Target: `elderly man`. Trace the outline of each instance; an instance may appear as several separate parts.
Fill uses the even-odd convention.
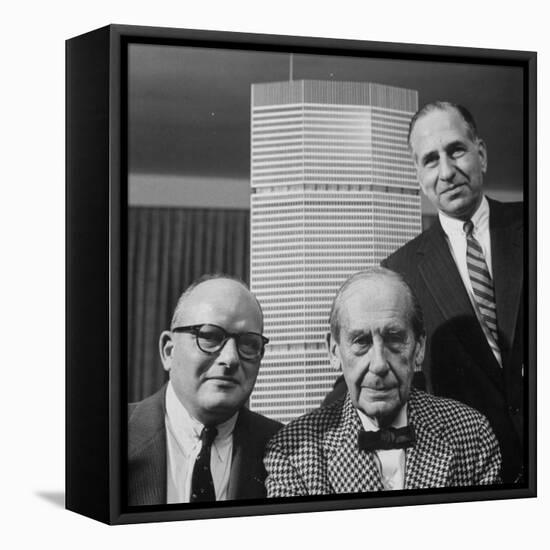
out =
[[[270,441],[265,461],[268,474],[266,484],[269,497],[362,492],[390,489],[407,489],[468,486],[497,483],[500,464],[500,454],[498,444],[488,422],[479,412],[453,400],[433,396],[411,388],[413,372],[424,360],[425,340],[421,309],[411,289],[398,274],[383,268],[372,268],[349,277],[334,298],[330,319],[331,331],[328,340],[330,358],[334,367],[343,369],[348,394],[327,407],[316,410],[290,423]]]
[[[488,163],[487,146],[478,134],[476,123],[467,108],[448,102],[433,102],[420,109],[411,120],[408,140],[421,189],[439,212],[433,226],[405,245],[381,264],[403,274],[412,286],[423,308],[427,335],[427,346],[424,370],[429,388],[433,393],[461,401],[477,409],[487,417],[499,441],[503,460],[501,476],[505,482],[521,482],[523,466],[524,325],[523,314],[523,203],[501,203],[484,197],[483,179]]]
[[[262,335],[263,317],[260,305],[243,282],[224,276],[207,276],[190,286],[179,299],[169,330],[161,333],[159,345],[162,363],[169,376],[169,383],[155,394],[141,402],[129,405],[128,444],[128,505],[140,505],[259,498],[265,497],[263,456],[266,443],[280,427],[279,423],[251,412],[244,407],[255,383],[267,339]]]

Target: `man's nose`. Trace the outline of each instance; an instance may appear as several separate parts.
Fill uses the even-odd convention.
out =
[[[388,362],[386,356],[386,352],[384,344],[380,339],[374,339],[372,347],[370,351],[370,360],[369,371],[374,374],[380,377],[385,377],[389,370]]]
[[[220,351],[218,355],[218,362],[224,365],[228,369],[236,368],[240,362],[240,357],[238,351],[237,344],[235,338],[229,337]]]
[[[441,180],[446,181],[451,181],[454,177],[456,172],[456,168],[453,159],[445,155],[441,155],[439,163],[439,176]]]

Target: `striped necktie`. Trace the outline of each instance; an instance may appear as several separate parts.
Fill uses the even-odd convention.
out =
[[[475,300],[482,320],[489,331],[498,348],[498,334],[496,308],[494,289],[492,279],[488,269],[482,249],[479,243],[473,235],[473,230],[474,226],[471,220],[467,220],[464,224],[463,228],[466,235],[467,247],[466,256],[469,275]]]
[[[191,488],[191,493],[190,502],[203,502],[216,501],[215,490],[210,466],[211,454],[211,447],[217,435],[217,429],[214,427],[205,427],[202,430],[200,438],[202,442],[202,446],[199,454],[196,459],[192,475]]]

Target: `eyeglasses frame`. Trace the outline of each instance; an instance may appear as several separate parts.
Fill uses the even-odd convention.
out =
[[[204,353],[211,355],[218,353],[223,349],[229,339],[234,338],[238,355],[244,360],[262,359],[265,352],[265,345],[269,343],[269,339],[261,334],[251,331],[239,333],[232,333],[220,326],[212,323],[204,323],[200,324],[175,327],[171,328],[171,332],[176,333],[189,333],[194,335],[197,347]],[[202,328],[208,325],[214,327],[222,331],[226,335],[218,350],[213,351],[207,351],[202,348],[199,343],[199,333]],[[239,347],[238,340],[240,336],[245,334],[253,334],[261,337],[262,341],[262,348],[260,354],[256,357],[251,358],[243,356]]]

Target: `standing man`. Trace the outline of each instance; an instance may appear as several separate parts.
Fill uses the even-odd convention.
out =
[[[470,486],[497,483],[500,466],[499,446],[485,417],[473,409],[456,401],[427,394],[411,387],[414,369],[422,364],[425,350],[425,334],[420,306],[413,292],[400,275],[385,268],[373,268],[354,274],[342,285],[333,302],[330,318],[330,332],[327,339],[332,366],[343,371],[347,391],[344,398],[303,416],[287,425],[270,441],[265,461],[268,474],[266,485],[269,497],[314,495],[376,491],[380,490]]]
[[[281,425],[246,409],[245,405],[254,386],[267,339],[262,335],[263,316],[259,303],[243,282],[224,276],[207,276],[192,284],[180,297],[174,313],[170,329],[160,335],[159,347],[162,363],[170,378],[168,384],[155,394],[138,403],[129,405],[128,444],[128,505],[141,505],[260,498],[265,497],[263,457],[266,443]]]
[[[403,274],[412,286],[423,308],[427,333],[427,348],[425,370],[428,386],[435,394],[454,398],[475,408],[487,417],[498,439],[503,457],[502,479],[507,483],[521,481],[523,466],[523,228],[522,203],[500,203],[484,196],[483,181],[488,161],[486,143],[479,137],[473,117],[465,107],[447,102],[433,102],[420,109],[411,120],[408,140],[421,189],[438,211],[438,217],[432,227],[402,247],[384,261],[383,265]]]

